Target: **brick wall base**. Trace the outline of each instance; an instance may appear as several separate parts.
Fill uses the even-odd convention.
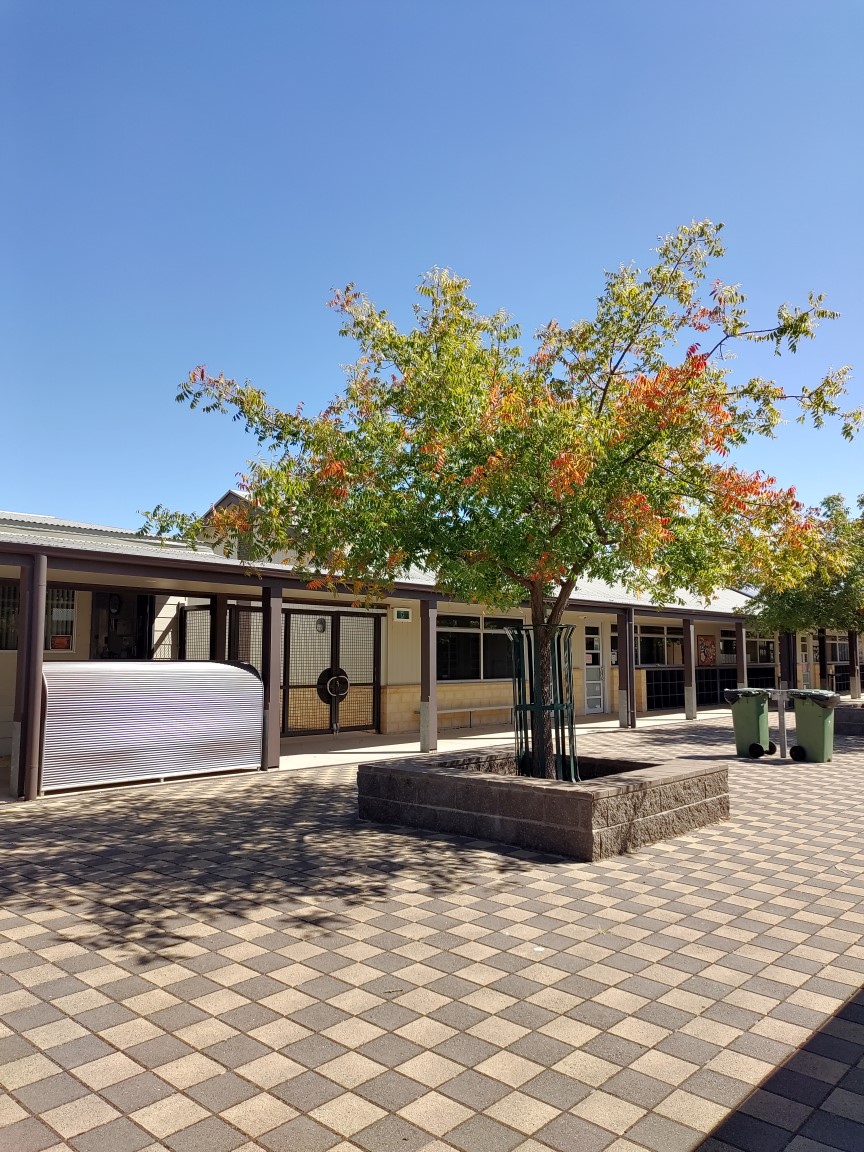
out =
[[[493,749],[359,765],[358,772],[359,818],[381,823],[404,825],[517,845],[586,861],[604,859],[729,818],[728,773],[723,764],[678,760],[648,766],[577,784],[505,775],[513,764],[512,751]]]

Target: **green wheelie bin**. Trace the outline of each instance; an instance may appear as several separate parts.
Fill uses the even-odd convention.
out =
[[[787,694],[794,701],[795,723],[795,744],[790,747],[789,753],[793,760],[820,763],[831,762],[833,755],[834,721],[834,710],[840,702],[840,697],[831,691],[812,689],[793,689]]]
[[[767,754],[773,755],[776,751],[776,746],[769,738],[768,710],[769,690],[744,687],[729,689],[724,692],[725,699],[731,706],[737,756],[757,758]]]

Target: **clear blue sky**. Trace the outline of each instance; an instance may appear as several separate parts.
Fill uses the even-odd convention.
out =
[[[802,301],[813,288],[844,314],[795,357],[752,364],[793,389],[833,365],[854,364],[856,402],[864,402],[861,53],[864,13],[862,0],[738,0],[712,4],[683,0],[255,0],[0,0],[0,82],[6,123],[0,219],[5,267],[0,298],[3,415],[0,454],[0,507],[133,526],[154,503],[201,511],[231,485],[253,448],[230,422],[183,410],[172,401],[178,382],[199,362],[264,387],[278,404],[317,410],[342,386],[340,364],[354,359],[325,303],[334,287],[353,281],[399,317],[407,317],[418,275],[437,263],[469,277],[483,309],[508,308],[529,334],[553,315],[564,323],[590,313],[605,270],[632,259],[645,266],[656,237],[697,216],[725,221],[728,251],[722,274],[748,292],[755,321],[770,319],[781,300]],[[790,427],[775,445],[758,445],[741,459],[798,486],[805,499],[864,490],[864,441],[846,446],[834,428],[815,433]]]

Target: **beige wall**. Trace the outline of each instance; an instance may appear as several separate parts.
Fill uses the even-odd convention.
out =
[[[16,668],[16,651],[0,651],[0,756],[7,756],[11,753],[12,730],[12,723],[14,707]]]
[[[382,684],[390,686],[420,684],[420,610],[419,603],[415,601],[397,602],[399,607],[410,608],[412,615],[411,621],[398,622],[394,620],[392,607],[388,607],[388,611],[382,622]]]
[[[178,659],[180,654],[178,644],[179,640],[178,611],[179,606],[185,602],[185,598],[158,596],[155,597],[155,613],[153,637],[154,652],[153,659],[167,660]]]

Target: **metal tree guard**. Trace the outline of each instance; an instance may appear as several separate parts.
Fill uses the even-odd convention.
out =
[[[550,628],[506,629],[511,641],[513,658],[513,700],[517,771],[518,775],[546,777],[546,739],[540,741],[536,765],[534,758],[534,731],[545,732],[544,715],[551,715],[552,739],[556,778],[573,782],[580,781],[574,728],[573,669],[571,641],[575,628],[569,625]],[[541,677],[541,663],[538,658],[538,646],[541,642],[541,631],[548,633],[550,646],[552,701],[544,704]]]

